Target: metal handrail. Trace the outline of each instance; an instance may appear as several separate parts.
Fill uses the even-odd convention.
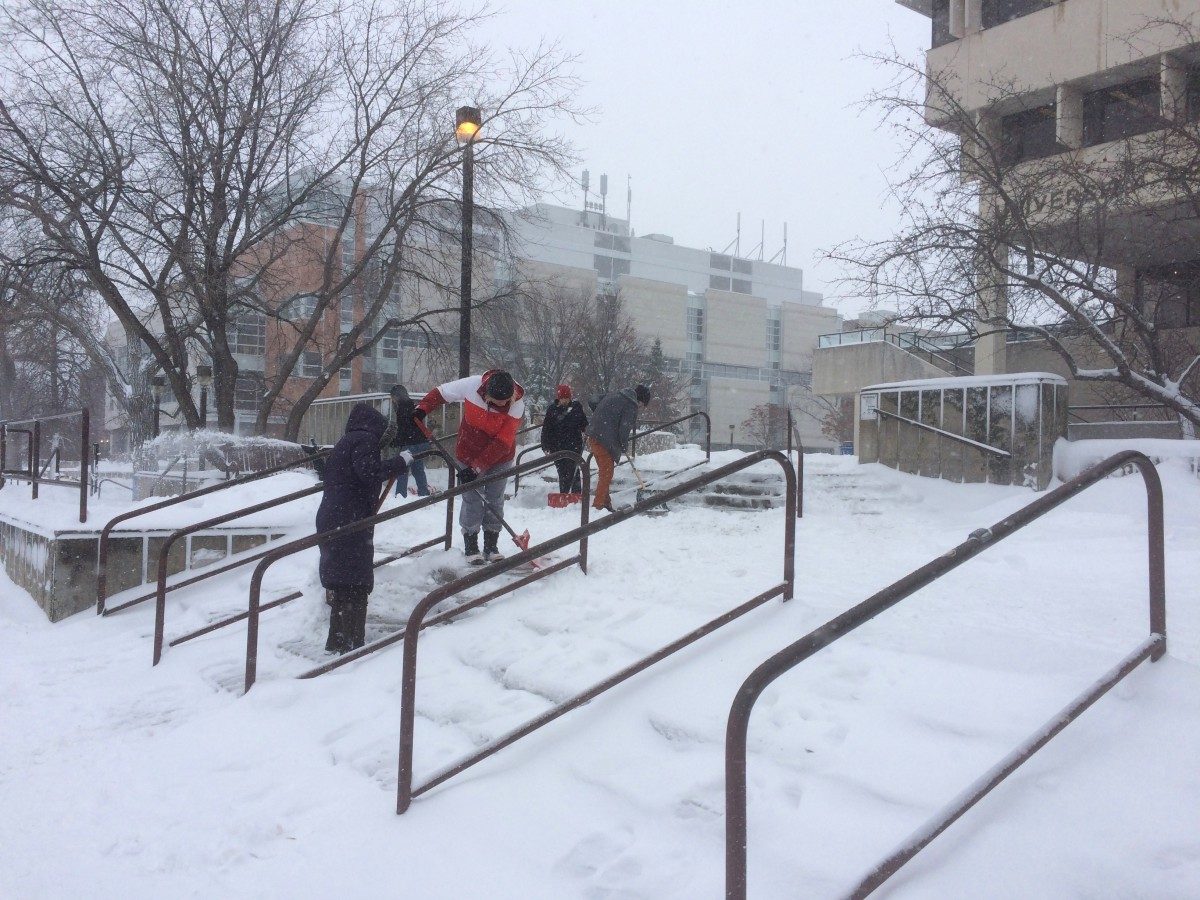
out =
[[[795,472],[789,459],[780,451],[762,450],[667,489],[631,507],[622,509],[595,521],[587,522],[587,502],[581,503],[584,524],[528,550],[431,591],[414,609],[403,632],[404,652],[401,691],[401,715],[397,799],[397,814],[405,813],[413,799],[559,717],[583,705],[600,694],[779,595],[786,601],[793,597],[795,542]],[[422,785],[413,787],[413,763],[417,650],[418,635],[425,625],[424,617],[433,607],[468,588],[544,554],[580,541],[582,558],[581,567],[586,573],[586,541],[591,535],[614,526],[701,487],[769,459],[780,465],[787,483],[783,570],[783,581],[741,605],[569,699],[441,771]],[[455,615],[486,602],[482,597],[450,612]]]
[[[849,896],[866,897],[1049,740],[1145,659],[1157,661],[1166,653],[1165,566],[1162,486],[1152,460],[1135,450],[1114,455],[990,527],[973,531],[967,540],[816,629],[759,665],[739,688],[729,713],[726,740],[726,900],[744,900],[747,895],[747,735],[751,712],[759,696],[777,678],[832,643],[1126,465],[1136,465],[1144,480],[1147,497],[1150,637],[1090,689],[954,801],[953,806],[917,831],[904,845],[863,879]]]
[[[15,479],[28,479],[31,485],[31,498],[37,500],[39,495],[39,485],[43,483],[78,488],[80,492],[79,523],[86,523],[89,474],[90,428],[90,411],[86,406],[77,411],[23,420],[0,422],[0,489],[4,486],[6,474]],[[44,468],[39,472],[41,437],[41,423],[80,416],[80,460],[81,474],[78,481],[43,481],[42,477],[53,459],[57,475],[58,469],[57,449]],[[29,439],[29,453],[28,472],[5,472],[7,452],[7,436],[9,432],[26,434]],[[32,429],[14,428],[10,426],[32,424]]]
[[[1005,458],[1011,458],[1011,454],[999,448],[958,435],[930,425],[897,414],[877,407],[874,411],[879,415],[883,415],[951,439],[969,446],[986,451]]]
[[[196,532],[319,493],[324,491],[323,483],[185,526],[171,533],[163,542],[158,551],[156,590],[147,596],[156,598],[155,626],[153,648],[153,665],[157,665],[161,659],[165,628],[166,592],[182,587],[184,583],[167,586],[167,573],[169,553],[172,546],[180,539]],[[222,573],[262,558],[272,551],[268,550],[216,570],[202,573],[186,582],[190,584]],[[436,450],[428,450],[416,455],[414,459],[442,455]],[[446,538],[439,536],[419,549],[441,542]],[[221,624],[231,624],[242,617],[236,616],[226,620]],[[447,531],[452,527],[452,519],[448,518]],[[282,605],[280,600],[273,602],[272,606]],[[208,626],[206,632],[217,630],[212,626]],[[411,549],[401,556],[415,551]],[[290,598],[295,599],[298,593]]]
[[[440,502],[452,501],[455,497],[508,477],[514,473],[512,468],[477,478],[465,484],[455,486],[451,481],[446,491],[434,496],[422,498],[398,508],[379,513],[340,527],[295,540],[272,551],[259,562],[252,574],[249,593],[247,643],[244,690],[249,691],[256,679],[258,626],[262,581],[268,567],[281,559],[333,539],[358,532],[406,514],[418,511]],[[525,464],[521,467],[526,471],[552,464],[559,459],[573,459],[584,465],[582,458],[565,450]],[[339,665],[352,661],[387,644],[385,639],[362,648],[334,662]],[[502,562],[490,564],[488,571],[495,572]],[[583,564],[586,568],[586,541],[582,550]],[[522,560],[534,558],[525,553],[521,553]],[[330,664],[321,671],[335,668],[336,664]],[[447,532],[447,549],[451,546]]]
[[[795,425],[792,411],[788,407],[787,414],[787,452],[790,460],[793,449],[792,444],[794,435],[797,451],[797,490],[796,507],[797,518],[803,518],[804,463],[804,448],[801,436]]]
[[[113,529],[118,524],[140,516],[219,491],[236,487],[274,475],[287,470],[312,464],[314,460],[323,458],[331,452],[330,448],[320,450],[303,458],[284,463],[238,478],[226,481],[119,514],[111,519],[101,530],[98,542],[97,577],[97,614],[104,615],[107,593],[107,568],[108,546]]]

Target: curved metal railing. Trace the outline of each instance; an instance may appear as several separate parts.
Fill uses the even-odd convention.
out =
[[[963,793],[948,808],[918,830],[901,847],[859,882],[849,896],[860,899],[870,894],[1012,772],[1144,660],[1160,660],[1166,650],[1165,577],[1162,484],[1151,460],[1137,451],[1127,451],[1115,455],[990,527],[974,531],[965,542],[912,572],[798,640],[757,667],[739,688],[729,713],[726,741],[726,900],[745,900],[747,893],[747,737],[751,711],[762,692],[781,675],[878,615],[1126,465],[1136,465],[1144,480],[1147,497],[1150,636],[1113,669]]]
[[[192,584],[258,560],[273,552],[272,548],[241,559],[212,571],[206,571],[188,580],[167,586],[167,572],[170,549],[178,540],[196,532],[322,492],[325,485],[320,484],[182,527],[168,535],[159,548],[157,560],[157,586],[154,592],[113,609],[123,608],[151,597],[156,598],[156,605],[153,656],[153,665],[157,665],[161,659],[165,628],[166,595],[168,591]],[[443,542],[449,550],[453,519],[453,498],[447,502],[446,533],[400,553],[391,555],[373,564],[375,568]],[[239,614],[211,624],[197,631],[182,636],[171,642],[173,646],[246,618],[246,614]],[[302,592],[295,592],[273,601],[266,608],[274,608],[300,596]],[[415,455],[415,459],[437,456],[448,462],[449,458],[436,448]]]
[[[119,514],[111,519],[103,527],[99,537],[97,555],[97,614],[104,615],[107,596],[107,560],[111,534],[116,525],[134,518],[220,491],[236,487],[292,469],[310,465],[316,460],[322,459],[331,452],[331,448],[325,448],[305,457],[262,470],[243,477],[223,482]]]
[[[794,590],[795,520],[795,473],[790,461],[780,451],[766,450],[757,452],[665,490],[640,503],[589,522],[586,499],[581,505],[581,526],[432,591],[414,609],[403,632],[404,652],[401,692],[401,728],[398,775],[397,814],[405,813],[413,799],[561,716],[754,609],[776,596],[790,600]],[[444,769],[420,786],[413,787],[413,764],[417,651],[419,633],[435,620],[424,621],[432,608],[466,589],[554,550],[579,542],[581,546],[581,568],[586,572],[586,540],[593,534],[612,527],[699,488],[768,459],[780,465],[787,483],[783,554],[783,581],[583,692],[559,704],[547,712]],[[438,622],[486,602],[483,597],[436,617]]]
[[[511,468],[475,479],[465,485],[449,485],[446,491],[360,520],[350,524],[295,540],[271,551],[256,566],[251,578],[248,606],[247,646],[244,687],[247,692],[256,681],[259,615],[262,609],[261,600],[262,581],[267,568],[279,560],[332,539],[355,533],[441,502],[450,501],[470,490],[476,490],[485,485],[510,477],[515,471]],[[375,642],[342,657],[314,672],[306,673],[309,677],[356,660],[397,640],[406,632]],[[559,459],[573,459],[585,465],[578,455],[563,451],[525,464],[521,468],[528,471],[551,464]],[[502,562],[492,564],[482,572],[496,572]],[[586,568],[586,541],[581,550],[582,566]],[[524,561],[532,558],[527,553],[517,554]],[[586,508],[581,514],[586,516]]]

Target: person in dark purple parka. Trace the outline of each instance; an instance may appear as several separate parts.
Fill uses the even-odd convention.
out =
[[[316,518],[317,531],[322,532],[357,522],[377,513],[384,482],[405,472],[413,456],[406,451],[386,461],[381,459],[381,447],[391,442],[388,419],[368,403],[358,403],[351,410],[343,437],[335,445],[324,466],[324,493]],[[320,579],[331,607],[327,651],[341,654],[364,645],[368,598],[373,588],[373,527],[320,543]]]

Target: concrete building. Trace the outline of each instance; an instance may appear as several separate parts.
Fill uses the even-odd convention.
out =
[[[1141,313],[1181,342],[1200,347],[1200,223],[1194,207],[1162,187],[1139,188],[1135,180],[1124,180],[1120,201],[1109,203],[1102,239],[1080,228],[1078,185],[1056,185],[1054,171],[1096,173],[1109,163],[1136,170],[1144,154],[1159,152],[1156,138],[1200,120],[1200,0],[897,0],[900,4],[930,18],[932,44],[925,61],[930,80],[950,90],[962,113],[1003,152],[1004,182],[1040,171],[1042,196],[1033,196],[1030,235],[1040,248],[1111,272],[1120,296],[1133,298]],[[1145,401],[1117,387],[1072,381],[1069,365],[1042,340],[1028,340],[998,329],[971,343],[951,336],[905,335],[873,326],[824,342],[814,355],[814,393],[849,397],[871,384],[972,374],[983,376],[1017,372],[1050,372],[1068,378],[1073,407]],[[1062,339],[1084,368],[1112,366],[1089,337],[1073,335]],[[1004,287],[984,289],[980,298],[980,318],[1008,310]],[[930,101],[925,117],[932,126],[962,134],[959,126]],[[984,284],[1006,280],[989,272],[985,256],[978,271]],[[980,216],[985,219],[993,199],[980,189]],[[1163,422],[1155,433],[1180,435],[1178,424]]]
[[[802,269],[678,244],[670,236],[656,233],[634,236],[627,221],[589,209],[582,210],[540,203],[511,219],[514,254],[545,277],[563,280],[588,292],[618,293],[639,334],[648,341],[659,339],[668,361],[690,377],[691,409],[708,411],[713,421],[714,442],[751,446],[756,440],[743,425],[753,407],[769,404],[796,407],[808,401],[812,362],[819,335],[840,330],[840,316],[823,305],[822,294],[805,290]],[[834,445],[812,416],[797,416],[806,447],[828,449]]]

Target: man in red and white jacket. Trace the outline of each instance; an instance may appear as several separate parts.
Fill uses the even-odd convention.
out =
[[[427,414],[448,403],[462,402],[462,414],[455,455],[460,464],[459,479],[463,483],[509,468],[515,454],[516,435],[524,414],[524,390],[505,370],[490,370],[482,374],[452,381],[433,389],[417,405],[414,417],[422,422]],[[462,495],[460,525],[463,531],[465,552],[470,562],[494,561],[504,558],[498,549],[498,538],[502,525],[496,514],[503,515],[506,479],[498,479],[476,491],[469,491]],[[484,533],[484,553],[479,552],[478,536],[481,526]]]

